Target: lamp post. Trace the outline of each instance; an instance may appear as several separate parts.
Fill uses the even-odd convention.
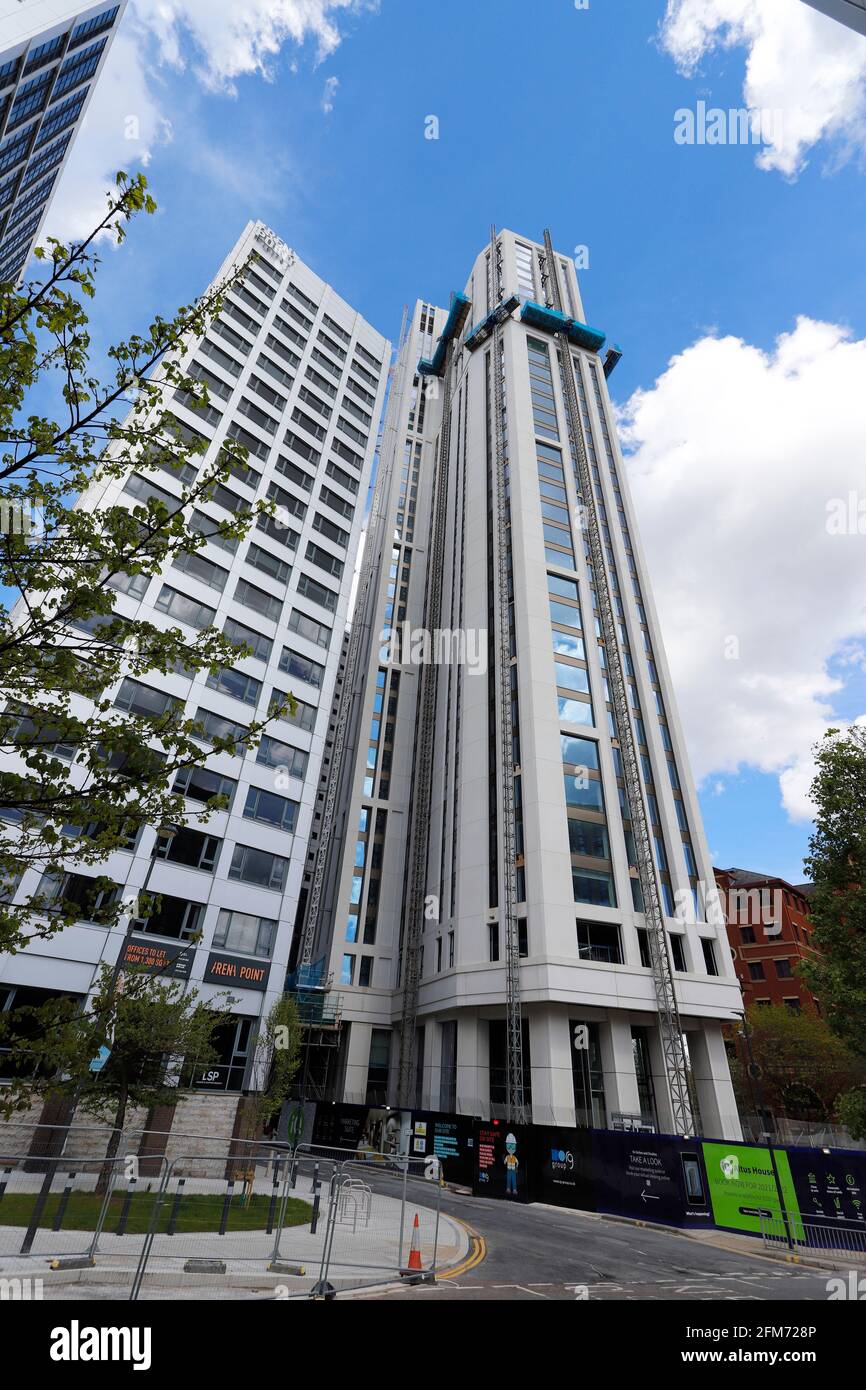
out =
[[[748,1058],[747,1071],[753,1098],[759,1117],[763,1118],[766,1112],[761,1084],[761,1068],[755,1061],[751,1041],[750,1027],[745,1014],[741,1015],[740,1032],[745,1044]],[[785,1203],[770,1129],[766,1128],[763,1132],[768,1150],[788,1247],[790,1251],[794,1249],[787,1210]]]

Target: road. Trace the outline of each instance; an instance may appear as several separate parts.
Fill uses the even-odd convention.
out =
[[[466,1224],[474,1238],[469,1258],[452,1275],[440,1278],[435,1285],[370,1293],[365,1297],[395,1300],[591,1300],[784,1301],[827,1300],[827,1282],[834,1272],[810,1270],[754,1255],[731,1252],[679,1234],[635,1226],[582,1213],[443,1193],[442,1209]]]

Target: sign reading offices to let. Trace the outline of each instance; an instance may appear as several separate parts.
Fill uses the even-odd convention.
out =
[[[266,989],[271,964],[259,964],[246,958],[210,953],[204,975],[204,983],[227,985],[234,985],[240,988],[262,991]]]
[[[122,965],[150,974],[162,974],[175,978],[187,979],[190,977],[194,953],[194,949],[186,945],[175,947],[132,936],[124,945]]]

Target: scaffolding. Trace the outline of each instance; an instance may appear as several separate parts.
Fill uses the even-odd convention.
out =
[[[617,739],[621,754],[626,798],[633,835],[657,1005],[660,1036],[675,1133],[688,1137],[693,1131],[693,1108],[689,1086],[689,1076],[671,963],[638,760],[637,748],[631,721],[628,696],[593,481],[583,439],[569,335],[559,330],[554,336],[560,347],[563,386],[569,437],[579,483],[596,592],[610,698],[614,712]],[[563,313],[557,269],[549,230],[545,230],[546,280],[552,310]]]
[[[521,1003],[519,937],[517,913],[514,735],[512,712],[512,685],[513,673],[509,600],[510,508],[508,493],[508,467],[504,431],[504,358],[503,319],[496,320],[493,330],[491,355],[492,408],[491,435],[495,498],[496,647],[498,744],[501,799],[500,909],[505,938],[507,1073],[507,1120],[514,1125],[528,1121],[524,1088],[522,1007]],[[494,226],[491,230],[490,270],[493,303],[503,302],[502,247]]]
[[[428,661],[420,669],[420,685],[416,718],[416,748],[408,852],[407,888],[402,949],[402,1000],[398,1059],[397,1100],[400,1106],[412,1105],[415,1068],[416,1025],[420,982],[420,961],[423,938],[438,685],[438,667]],[[426,576],[425,609],[425,628],[434,633],[441,626],[441,613],[451,434],[452,371],[457,336],[450,336],[445,352],[443,401],[439,443],[433,489],[432,524]]]

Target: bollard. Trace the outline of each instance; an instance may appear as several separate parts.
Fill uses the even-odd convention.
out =
[[[63,1220],[72,1190],[72,1184],[75,1180],[76,1174],[74,1171],[70,1171],[67,1178],[67,1182],[60,1199],[52,1228],[53,1232],[60,1232]]]
[[[278,1166],[275,1164],[273,1178],[271,1199],[270,1200],[267,1219],[266,1234],[270,1235],[273,1230],[274,1217],[278,1200],[279,1178]]]
[[[219,1230],[219,1234],[223,1235],[226,1233],[229,1211],[234,1189],[234,1179],[227,1180],[227,1188],[224,1200]]]
[[[180,1178],[178,1184],[173,1201],[167,1229],[167,1234],[171,1236],[176,1233],[177,1223],[185,1182],[185,1178]]]
[[[129,1185],[125,1194],[117,1225],[115,1229],[115,1234],[120,1235],[125,1234],[126,1226],[132,1202],[133,1195],[135,1190],[136,1179],[132,1176],[129,1180]]]

